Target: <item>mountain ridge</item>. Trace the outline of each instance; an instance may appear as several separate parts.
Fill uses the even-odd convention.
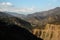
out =
[[[9,24],[15,24],[22,27],[29,29],[32,27],[30,23],[20,18],[14,16],[6,13],[4,12],[0,12],[0,21],[4,21]]]
[[[60,19],[59,20],[60,16],[60,7],[56,7],[56,8],[46,11],[42,12],[40,12],[33,14],[28,15],[28,21],[32,24],[37,26],[35,27],[39,26],[41,28],[46,27],[44,26],[48,23],[52,24],[50,23],[54,24],[60,24]],[[36,23],[36,21],[37,21],[37,22]],[[58,22],[59,22],[59,23],[58,23]]]

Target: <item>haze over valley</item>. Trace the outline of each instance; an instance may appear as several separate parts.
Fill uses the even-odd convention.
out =
[[[42,0],[14,0],[16,1],[8,0],[0,0],[0,33],[1,37],[3,40],[6,39],[6,40],[9,39],[7,40],[11,39],[12,40],[13,37],[13,39],[14,40],[15,40],[14,38],[16,38],[16,40],[27,40],[31,39],[29,40],[60,40],[60,0],[44,0],[46,1]],[[5,31],[2,31],[3,30]],[[23,37],[20,37],[21,36]],[[27,36],[27,39],[26,38]]]

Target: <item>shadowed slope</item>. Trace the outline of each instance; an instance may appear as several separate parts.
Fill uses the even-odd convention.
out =
[[[3,40],[43,40],[39,38],[38,38],[31,33],[27,30],[18,26],[14,24],[9,24],[8,26],[8,23],[1,21],[0,22],[0,40],[2,39]]]

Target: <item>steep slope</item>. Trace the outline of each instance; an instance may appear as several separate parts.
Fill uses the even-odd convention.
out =
[[[58,24],[46,24],[45,28],[41,30],[42,29],[34,29],[33,28],[32,33],[38,37],[43,38],[45,40],[60,40],[60,24],[56,25]]]
[[[40,28],[44,28],[47,23],[56,23],[56,25],[59,21],[60,24],[60,7],[57,7],[53,9],[47,11],[37,12],[33,14],[29,14],[27,17],[27,20],[34,26]]]
[[[8,22],[1,20],[0,21],[0,40],[43,40],[40,38],[38,38],[31,33],[27,30],[15,24],[12,24],[11,22],[11,24]]]
[[[0,12],[0,20],[5,21],[7,23],[8,21],[8,25],[11,24],[15,24],[19,26],[23,27],[27,29],[31,29],[31,27],[32,27],[30,23],[26,21],[21,19],[22,18],[18,18],[6,13],[2,12]]]

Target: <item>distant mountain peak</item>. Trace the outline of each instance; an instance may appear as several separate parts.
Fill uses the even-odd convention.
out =
[[[60,9],[60,7],[57,7],[53,9],[58,10]]]
[[[55,9],[60,9],[60,7],[56,7]]]

